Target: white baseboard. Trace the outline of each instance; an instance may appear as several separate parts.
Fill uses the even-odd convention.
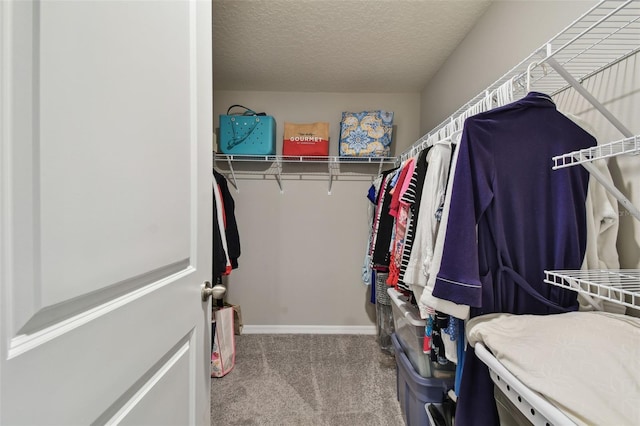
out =
[[[326,326],[304,325],[243,325],[242,334],[337,334],[348,335],[352,334],[375,335],[378,333],[375,325],[357,326]]]

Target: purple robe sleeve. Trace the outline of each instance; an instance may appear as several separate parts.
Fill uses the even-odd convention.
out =
[[[494,172],[490,130],[480,128],[468,119],[465,124],[459,148],[458,161],[454,172],[448,223],[446,231],[440,268],[434,286],[433,295],[439,298],[474,307],[480,307],[482,303],[482,287],[479,270],[476,224],[493,198],[492,185]]]

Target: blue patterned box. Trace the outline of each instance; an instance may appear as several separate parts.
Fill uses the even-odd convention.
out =
[[[340,137],[339,152],[340,156],[351,157],[386,157],[390,156],[390,146],[392,141],[393,119],[394,113],[389,111],[374,110],[376,111],[348,112],[343,112],[340,128]]]

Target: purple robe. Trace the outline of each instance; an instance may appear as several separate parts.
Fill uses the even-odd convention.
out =
[[[471,306],[471,317],[496,311],[518,314],[547,314],[577,310],[577,293],[544,283],[544,269],[580,269],[586,248],[586,220],[585,205],[589,176],[582,166],[552,171],[552,157],[597,145],[593,137],[557,110],[550,96],[532,91],[525,97],[508,105],[468,118],[465,122],[452,190],[450,208],[441,264],[433,292],[436,297]],[[455,424],[461,426],[498,424],[492,385],[487,369],[469,347],[463,371]]]

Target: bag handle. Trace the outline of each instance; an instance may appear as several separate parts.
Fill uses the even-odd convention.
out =
[[[256,112],[242,105],[237,104],[233,104],[235,105],[230,106],[227,111],[227,115],[230,115],[230,112],[233,108],[238,107],[245,109],[244,113],[242,113],[242,115],[247,116],[266,116],[265,112],[256,113]]]

